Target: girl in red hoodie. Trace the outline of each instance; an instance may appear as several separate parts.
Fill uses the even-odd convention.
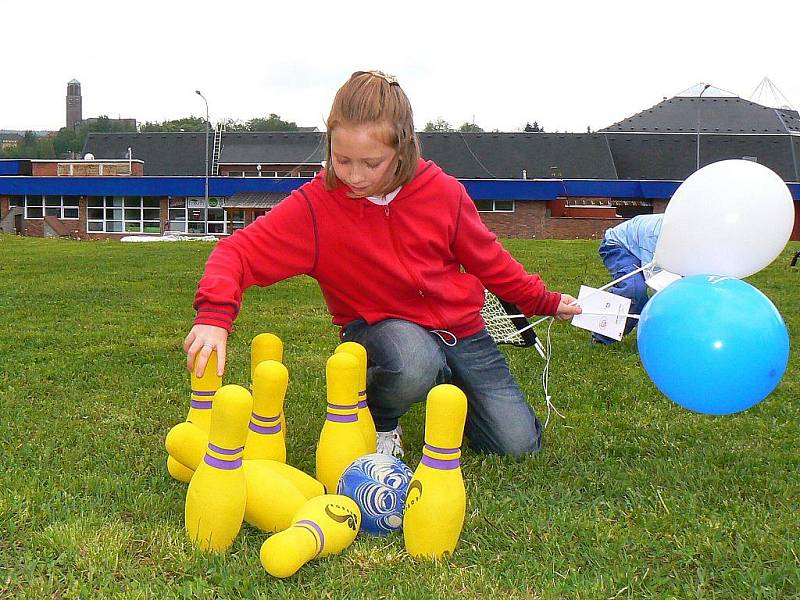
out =
[[[240,307],[244,290],[253,285],[266,286],[295,275],[306,274],[316,279],[343,340],[361,343],[368,352],[367,398],[378,433],[378,451],[402,456],[399,419],[415,402],[423,401],[431,387],[448,381],[462,388],[469,401],[465,434],[474,450],[519,456],[537,451],[541,445],[541,425],[508,368],[504,357],[486,331],[480,312],[485,288],[517,306],[527,315],[551,315],[563,320],[581,312],[571,296],[548,291],[538,275],[527,273],[487,229],[463,186],[432,162],[421,160],[410,103],[394,77],[374,71],[354,73],[337,93],[327,122],[326,168],[314,179],[293,192],[269,213],[219,243],[209,257],[195,299],[196,319],[184,342],[189,370],[197,358],[197,372],[201,375],[212,350],[217,350],[219,376],[224,371],[227,338]]]

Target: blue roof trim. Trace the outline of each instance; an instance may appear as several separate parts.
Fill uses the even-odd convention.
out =
[[[670,199],[681,181],[589,180],[486,180],[465,179],[461,180],[471,197],[476,200],[490,199],[499,200],[542,201],[553,200],[559,197],[592,197]],[[203,197],[205,192],[205,177],[41,177],[4,175],[0,172],[0,195],[19,195],[32,194],[53,195],[190,196]],[[237,192],[279,192],[287,194],[307,182],[309,178],[252,178],[210,177],[209,182],[209,196],[228,197]],[[800,183],[787,183],[795,202],[800,200]]]
[[[0,175],[19,175],[21,171],[21,161],[13,159],[10,160],[6,159],[0,159]]]
[[[561,180],[488,180],[462,179],[461,181],[469,194],[474,200],[486,199],[543,200],[551,200],[564,195],[564,185]]]
[[[641,183],[637,181],[601,180],[565,180],[564,185],[567,197],[606,197],[629,198],[642,198],[642,193]]]
[[[31,194],[73,195],[166,196],[205,196],[205,177],[26,177],[21,177],[0,177],[0,194],[18,195]],[[228,196],[240,191],[290,192],[309,180],[308,178],[244,178],[217,177],[209,179],[209,196]]]

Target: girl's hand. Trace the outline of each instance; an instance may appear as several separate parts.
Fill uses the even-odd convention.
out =
[[[580,306],[573,304],[576,300],[575,298],[567,294],[562,294],[560,302],[555,315],[555,318],[559,320],[567,320],[576,315],[581,314],[582,310]]]
[[[184,340],[183,347],[187,355],[187,370],[191,373],[197,359],[195,375],[201,378],[212,351],[216,350],[217,356],[217,375],[221,378],[224,372],[226,357],[226,348],[228,333],[226,329],[216,326],[199,324],[194,325]]]

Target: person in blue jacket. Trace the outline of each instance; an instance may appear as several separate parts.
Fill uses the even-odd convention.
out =
[[[647,264],[652,262],[663,219],[663,214],[648,214],[636,216],[606,231],[598,251],[612,279],[617,279]],[[608,289],[609,292],[631,299],[630,314],[640,314],[649,299],[644,273],[640,272],[628,278]],[[593,343],[608,345],[613,343],[617,340],[593,332],[592,337]],[[638,323],[638,319],[628,318],[623,335],[630,333]]]

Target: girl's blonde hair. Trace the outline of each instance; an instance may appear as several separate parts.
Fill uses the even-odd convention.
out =
[[[338,185],[339,181],[335,174],[331,157],[331,142],[333,129],[341,125],[352,125],[375,124],[380,140],[397,151],[397,163],[394,175],[377,194],[382,195],[410,182],[414,177],[420,155],[419,143],[413,126],[413,113],[409,100],[393,76],[387,75],[379,71],[359,71],[352,74],[350,78],[337,92],[327,121],[325,185],[330,190]]]

